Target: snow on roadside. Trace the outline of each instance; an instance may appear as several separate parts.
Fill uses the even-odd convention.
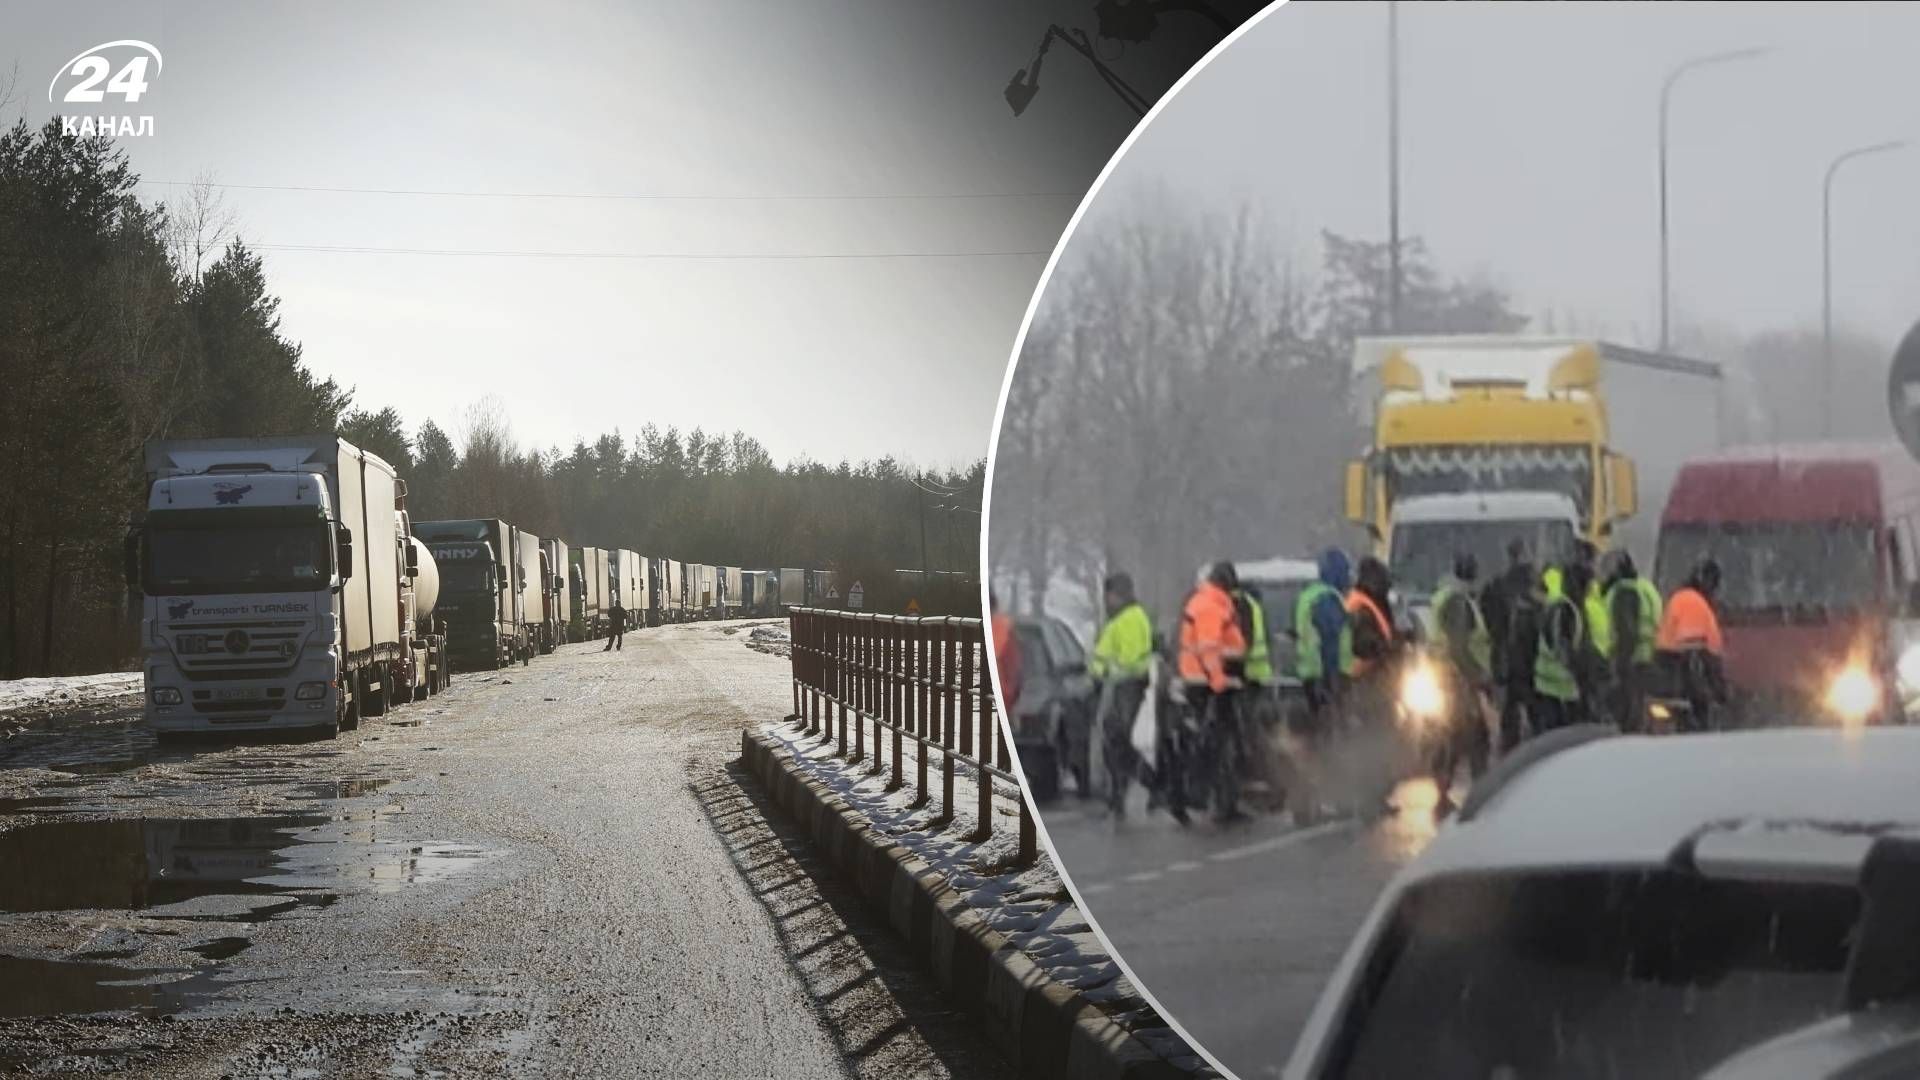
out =
[[[67,709],[93,705],[140,691],[142,676],[141,672],[112,672],[90,675],[64,676],[0,681],[0,713],[26,709]]]
[[[1200,1075],[1215,1075],[1184,1041],[1158,1018],[1118,967],[1066,891],[1047,851],[1027,869],[1012,867],[1018,844],[1018,794],[1013,785],[995,779],[993,834],[981,843],[968,839],[977,825],[978,782],[963,764],[955,769],[953,821],[938,828],[941,751],[933,748],[928,759],[929,801],[915,809],[918,747],[912,739],[902,739],[902,788],[887,792],[892,766],[891,732],[882,747],[868,746],[869,760],[850,764],[836,757],[838,739],[827,743],[786,721],[765,723],[761,730],[780,739],[807,772],[865,815],[875,830],[904,845],[928,863],[986,921],[1057,981],[1069,985],[1175,1065]],[[884,768],[872,773],[876,748]]]

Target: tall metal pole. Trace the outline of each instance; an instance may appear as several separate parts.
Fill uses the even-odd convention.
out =
[[[1671,70],[1663,82],[1659,100],[1658,143],[1659,238],[1660,248],[1659,271],[1659,348],[1663,353],[1670,349],[1670,244],[1668,195],[1668,157],[1669,109],[1672,92],[1677,81],[1686,73],[1705,66],[1758,56],[1766,52],[1765,48],[1748,48],[1699,57],[1685,61]]]
[[[1387,7],[1388,53],[1388,187],[1389,269],[1388,332],[1397,333],[1401,325],[1402,279],[1399,218],[1399,85],[1398,0],[1389,0]]]
[[[1837,172],[1844,163],[1866,155],[1897,149],[1906,145],[1905,140],[1893,140],[1852,149],[1836,156],[1827,167],[1823,183],[1822,210],[1822,262],[1823,432],[1830,439],[1834,433],[1834,390],[1835,378],[1832,333],[1832,290],[1831,211],[1833,183]]]

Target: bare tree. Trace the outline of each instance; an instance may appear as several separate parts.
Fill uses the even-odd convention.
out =
[[[226,248],[227,244],[238,235],[238,215],[227,204],[211,173],[201,173],[186,189],[167,204],[168,242],[172,260],[191,285],[198,285],[208,261]]]

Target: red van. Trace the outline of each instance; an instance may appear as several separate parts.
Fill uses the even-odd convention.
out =
[[[1725,666],[1740,723],[1900,723],[1920,702],[1920,648],[1908,653],[1920,637],[1920,465],[1896,443],[1863,445],[1823,444],[1757,446],[1730,450],[1684,464],[1675,481],[1662,516],[1654,575],[1663,595],[1671,596],[1701,557],[1711,554],[1723,568],[1719,607],[1726,645]]]

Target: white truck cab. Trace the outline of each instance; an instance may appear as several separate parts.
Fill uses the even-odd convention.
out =
[[[1506,550],[1511,541],[1521,539],[1536,567],[1570,555],[1582,530],[1578,508],[1569,495],[1532,490],[1413,496],[1396,501],[1387,540],[1387,558],[1402,616],[1430,635],[1430,602],[1440,583],[1451,573],[1456,553],[1469,552],[1475,556],[1483,582],[1502,572],[1507,564]]]
[[[391,465],[336,438],[161,440],[147,445],[149,485],[145,522],[129,537],[128,580],[144,592],[142,636],[146,719],[157,732],[353,727],[361,715],[377,715],[402,695],[395,676],[409,660],[401,625],[410,575],[398,538],[402,495]]]

